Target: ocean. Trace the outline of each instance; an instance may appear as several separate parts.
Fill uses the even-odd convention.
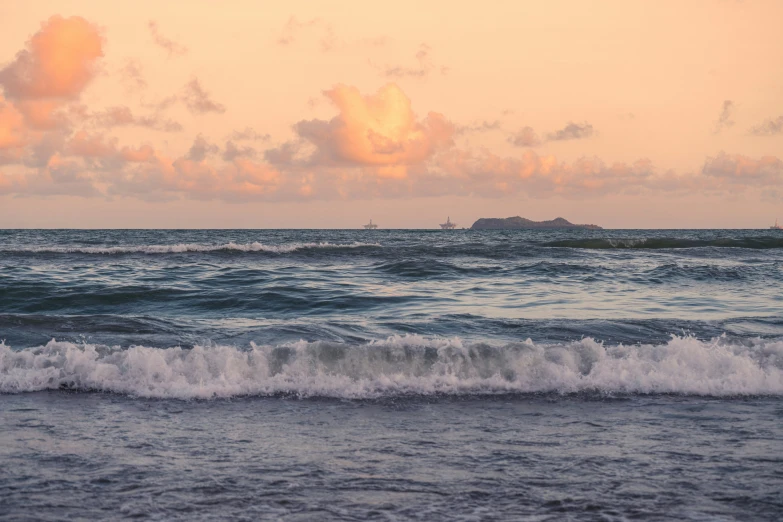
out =
[[[783,516],[783,233],[771,230],[525,230],[510,231],[334,230],[5,230],[0,239],[0,520],[129,519],[178,520],[780,520]]]

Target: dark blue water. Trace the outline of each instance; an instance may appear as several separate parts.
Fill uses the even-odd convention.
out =
[[[193,519],[226,518],[400,520],[535,518],[740,520],[781,518],[783,503],[783,235],[772,231],[218,231],[0,231],[0,433],[0,516],[12,519],[116,518]]]

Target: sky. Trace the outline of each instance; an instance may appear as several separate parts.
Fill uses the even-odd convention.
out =
[[[121,1],[0,2],[0,228],[357,228],[371,219],[383,228],[434,228],[448,217],[467,228],[479,217],[562,218],[612,228],[766,228],[783,215],[783,46],[779,32],[783,3],[777,0],[595,1],[570,0],[462,2],[400,0],[389,3],[349,1]]]

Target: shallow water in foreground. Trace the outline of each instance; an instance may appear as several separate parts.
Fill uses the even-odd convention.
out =
[[[771,231],[1,231],[0,240],[0,519],[124,518],[179,519],[390,520],[602,519],[780,520],[783,510],[783,236]]]
[[[204,401],[139,400],[113,394],[89,394],[57,391],[5,396],[0,417],[0,501],[9,519],[132,518],[200,520],[228,518],[302,520],[511,520],[527,517],[556,521],[568,516],[581,519],[777,520],[783,508],[783,454],[783,406],[777,398],[720,399],[676,396],[597,396],[517,395],[486,397],[444,396],[370,400],[252,398]]]

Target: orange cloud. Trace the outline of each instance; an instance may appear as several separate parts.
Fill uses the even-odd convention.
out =
[[[97,27],[81,17],[64,18],[56,15],[42,24],[41,30],[34,35],[28,43],[27,48],[18,53],[15,60],[0,72],[0,80],[8,97],[16,99],[30,99],[53,98],[68,99],[77,97],[94,75],[97,58],[103,57],[103,39]]]
[[[0,82],[8,98],[15,101],[18,109],[24,116],[31,127],[45,129],[55,127],[62,122],[54,115],[54,111],[66,101],[76,99],[95,74],[98,59],[103,55],[103,39],[97,27],[81,17],[62,18],[56,15],[43,23],[41,29],[28,41],[27,48],[17,53],[15,60],[0,71]]]
[[[0,150],[5,149],[19,148],[25,143],[26,133],[23,116],[14,106],[6,102],[0,95]]]
[[[422,163],[431,158],[436,151],[452,146],[456,127],[440,113],[430,112],[424,119],[418,120],[412,109],[410,100],[397,85],[390,83],[381,88],[376,94],[363,96],[356,87],[340,85],[323,93],[339,109],[339,114],[329,121],[319,120],[302,121],[294,126],[299,135],[317,147],[317,152],[313,160],[319,163],[384,167],[379,170],[380,176],[404,177],[408,166]]]

